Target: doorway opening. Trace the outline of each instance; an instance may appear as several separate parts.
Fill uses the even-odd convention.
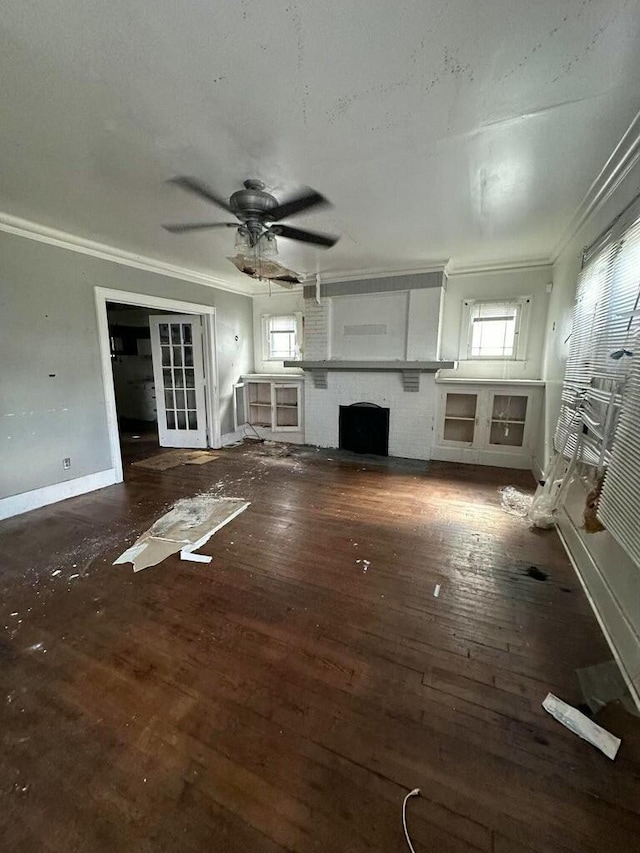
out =
[[[390,410],[372,403],[362,402],[351,405],[339,407],[339,448],[357,453],[388,456],[389,422]]]
[[[128,462],[152,455],[157,447],[200,448],[221,447],[217,371],[215,352],[215,308],[142,295],[95,288],[104,385],[112,460],[118,482],[123,480],[123,456]]]

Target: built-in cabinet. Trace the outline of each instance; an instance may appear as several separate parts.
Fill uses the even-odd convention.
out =
[[[539,423],[543,390],[539,383],[482,384],[447,381],[438,383],[439,393],[436,446],[433,453],[433,459],[518,468],[531,468],[534,452],[534,442]]]
[[[235,398],[235,429],[238,430],[244,426],[252,427],[261,437],[299,443],[303,442],[303,414],[302,410],[303,392],[303,378],[283,376],[277,378],[256,374],[242,377],[242,381],[234,386]],[[251,435],[251,428],[246,434]]]

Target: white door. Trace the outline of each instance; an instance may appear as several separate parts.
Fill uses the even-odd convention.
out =
[[[245,383],[241,382],[233,385],[234,393],[234,431],[237,431],[248,423],[246,399],[246,392]]]
[[[160,446],[194,448],[207,446],[207,425],[201,316],[177,314],[173,315],[151,315],[150,320],[152,354],[157,407],[159,440]]]

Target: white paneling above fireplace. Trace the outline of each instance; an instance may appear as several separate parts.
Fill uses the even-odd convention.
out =
[[[409,293],[405,292],[371,294],[334,297],[331,301],[331,340],[332,348],[331,357],[340,360],[393,360],[406,358],[408,303]]]

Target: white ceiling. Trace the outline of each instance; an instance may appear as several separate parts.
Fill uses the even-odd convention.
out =
[[[588,188],[638,110],[640,0],[401,0],[196,0],[187,4],[170,0],[39,0],[4,0],[0,28],[0,211],[239,284],[245,280],[226,259],[233,249],[233,231],[174,236],[162,230],[161,222],[226,219],[225,214],[163,182],[175,174],[194,175],[228,197],[246,177],[259,177],[278,192],[306,183],[329,197],[335,208],[292,220],[292,224],[343,234],[338,246],[324,253],[280,239],[281,261],[300,271],[352,272],[418,269],[448,258],[458,265],[549,257]]]

